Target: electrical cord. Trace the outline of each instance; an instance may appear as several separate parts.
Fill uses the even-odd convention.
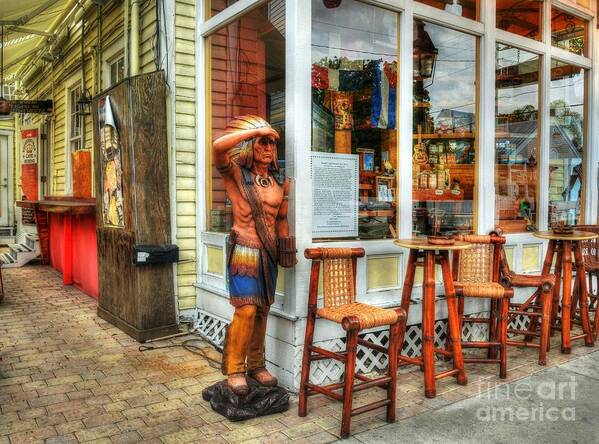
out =
[[[178,343],[159,346],[147,345],[140,345],[138,349],[141,352],[180,347],[192,353],[200,356],[205,359],[212,368],[219,370],[221,369],[221,361],[210,357],[204,347],[192,344],[195,342],[207,343],[220,353],[222,353],[222,349],[217,345],[203,338],[196,338],[192,339],[188,339]]]

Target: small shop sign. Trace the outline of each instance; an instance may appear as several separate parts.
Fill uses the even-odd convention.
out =
[[[52,113],[53,109],[53,100],[9,100],[10,108],[10,112],[15,113],[26,113],[41,114]]]

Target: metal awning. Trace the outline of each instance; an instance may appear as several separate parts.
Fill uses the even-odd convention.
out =
[[[0,24],[4,26],[4,73],[5,83],[15,81],[17,73],[49,44],[53,41],[56,29],[77,2],[73,0],[18,0],[12,1],[0,0]]]

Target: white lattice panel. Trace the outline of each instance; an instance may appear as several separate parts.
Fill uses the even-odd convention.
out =
[[[224,347],[226,328],[229,322],[226,320],[198,309],[198,319],[194,327],[194,331],[198,332],[200,335],[214,345],[222,350]]]
[[[224,338],[228,321],[198,309],[198,319],[195,330],[202,336],[221,348],[224,344]],[[340,381],[343,375],[344,369],[343,363],[333,360],[319,360],[311,363],[310,374],[310,382],[320,385]],[[362,373],[384,372],[387,367],[387,355],[359,345],[357,357],[357,372]],[[420,356],[422,347],[421,332],[421,324],[407,326],[402,353],[408,356]],[[487,324],[471,323],[464,323],[462,333],[463,341],[479,341],[488,339],[488,328]],[[372,331],[359,335],[363,338],[387,348],[389,337],[389,328]],[[445,346],[447,326],[447,320],[436,320],[435,325],[435,346],[441,348]],[[340,351],[345,349],[345,337],[318,342],[314,345],[333,351]],[[297,347],[295,359],[296,367],[294,371],[297,388],[299,384],[303,347]],[[510,328],[524,329],[528,326],[529,318],[518,317],[510,324]],[[469,316],[480,317],[488,316],[488,312],[470,314]]]

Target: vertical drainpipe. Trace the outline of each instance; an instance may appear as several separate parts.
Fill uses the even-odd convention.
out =
[[[140,22],[140,11],[139,4],[140,0],[131,0],[131,15],[130,38],[130,75],[133,76],[139,74],[139,44]]]
[[[130,68],[129,53],[130,55],[129,46],[129,1],[127,0],[122,4],[124,4],[123,9],[123,24],[124,32],[123,36],[124,42],[124,50],[125,72],[125,77],[130,77]]]

